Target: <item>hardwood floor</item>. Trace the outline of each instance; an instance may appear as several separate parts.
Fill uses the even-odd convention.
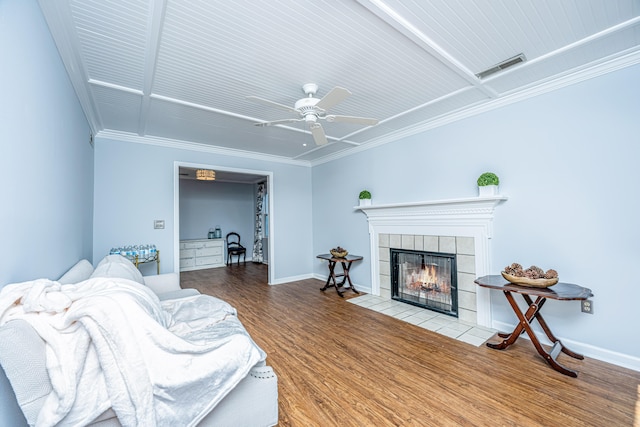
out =
[[[267,362],[276,371],[279,381],[279,426],[640,426],[640,373],[588,358],[581,361],[560,354],[558,361],[579,372],[578,378],[567,377],[551,369],[537,353],[529,341],[522,338],[505,352],[469,345],[350,303],[339,297],[333,289],[321,293],[324,282],[312,279],[274,286],[267,285],[267,266],[248,263],[229,267],[180,273],[182,288],[192,288],[225,300],[237,308],[239,317],[254,339],[268,354]]]

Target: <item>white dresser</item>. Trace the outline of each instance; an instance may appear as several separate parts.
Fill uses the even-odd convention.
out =
[[[180,271],[185,271],[221,267],[225,266],[224,249],[224,239],[199,239],[195,240],[180,240]]]

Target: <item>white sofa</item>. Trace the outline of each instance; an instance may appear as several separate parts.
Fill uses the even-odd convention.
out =
[[[0,362],[12,386],[19,404],[29,425],[34,425],[47,396],[53,391],[46,363],[45,343],[31,325],[25,321],[19,319],[6,322],[0,321]],[[278,403],[277,378],[271,367],[267,366],[263,360],[254,365],[246,376],[199,422],[199,426],[235,427],[270,426],[276,425],[278,421]],[[105,257],[95,268],[85,259],[75,265],[56,282],[63,284],[75,284],[92,277],[117,277],[139,281],[151,289],[158,297],[160,301],[166,301],[192,297],[200,293],[194,289],[181,289],[179,283],[179,275],[175,273],[164,274],[153,276],[138,276],[139,272],[126,258],[117,255]],[[114,411],[110,408],[88,425],[103,426],[117,426],[121,425]]]

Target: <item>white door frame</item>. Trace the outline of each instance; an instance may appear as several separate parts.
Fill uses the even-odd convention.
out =
[[[268,252],[269,256],[268,267],[268,284],[274,283],[275,271],[275,261],[276,255],[274,249],[275,232],[273,202],[274,198],[273,185],[273,171],[268,171],[256,170],[228,167],[209,164],[174,161],[174,262],[174,272],[180,273],[180,253],[179,249],[180,239],[180,211],[179,207],[180,201],[179,186],[180,178],[179,171],[180,167],[207,169],[257,175],[264,175],[267,179],[267,191],[269,195],[268,200],[269,204],[268,208],[269,226]]]

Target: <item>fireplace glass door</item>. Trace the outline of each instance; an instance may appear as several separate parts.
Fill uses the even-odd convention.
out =
[[[391,283],[392,299],[426,308],[456,317],[458,317],[456,259],[454,254],[429,252],[397,249],[391,248],[391,264],[392,272]]]

